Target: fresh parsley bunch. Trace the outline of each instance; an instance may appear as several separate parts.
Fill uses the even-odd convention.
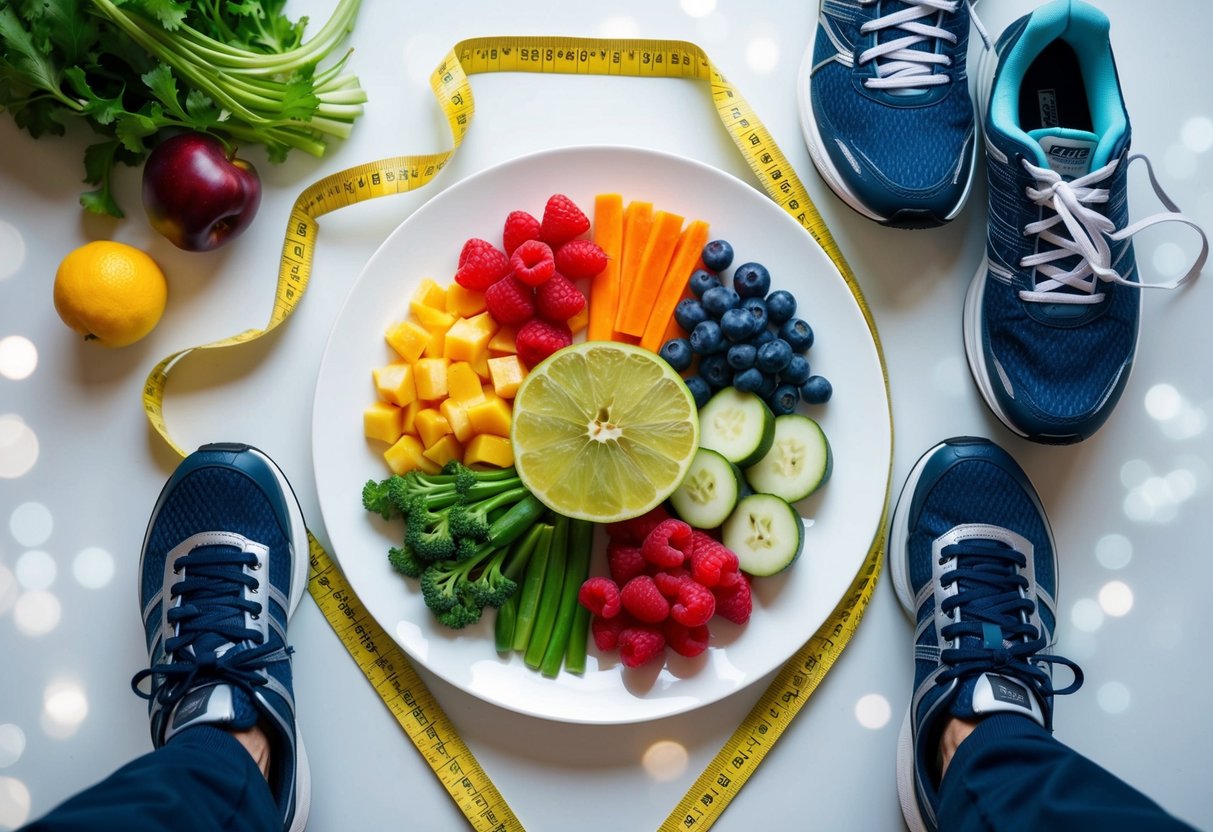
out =
[[[110,179],[116,161],[132,165],[142,160],[162,128],[179,128],[214,133],[231,142],[264,144],[272,161],[280,161],[295,147],[316,156],[324,155],[327,137],[347,137],[367,98],[356,77],[345,70],[348,52],[323,70],[319,66],[351,32],[361,0],[339,0],[329,20],[313,38],[303,41],[307,17],[292,22],[283,13],[284,0],[0,0],[0,108],[10,111],[17,125],[35,137],[64,134],[66,116],[81,116],[104,138],[85,150],[85,181],[97,188],[81,195],[82,206],[96,213],[124,216],[111,194]]]

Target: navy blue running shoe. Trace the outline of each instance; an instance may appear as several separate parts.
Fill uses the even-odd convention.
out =
[[[914,640],[915,676],[913,697],[898,742],[897,779],[902,812],[911,831],[936,830],[939,778],[937,759],[942,728],[951,717],[971,719],[997,713],[1021,714],[1052,731],[1053,695],[1072,693],[1082,685],[1082,672],[1072,661],[1050,654],[1056,619],[1057,561],[1052,534],[1040,501],[1025,473],[1004,450],[984,439],[963,437],[947,440],[928,451],[911,470],[894,511],[889,534],[889,567],[897,597],[916,625]],[[1074,682],[1064,690],[1052,689],[1050,664],[1059,662],[1073,669]]]
[[[296,723],[287,622],[306,589],[308,563],[306,527],[295,495],[281,470],[262,452],[241,444],[207,444],[181,462],[166,484],[151,515],[142,551],[140,597],[150,665],[131,680],[136,692],[148,699],[152,740],[157,749],[191,726],[208,725],[239,730],[261,725],[271,742],[270,788],[281,811],[284,831],[303,830],[310,805],[310,774]],[[150,678],[150,692],[142,692],[138,685]]]
[[[941,225],[958,215],[970,192],[976,151],[975,118],[966,69],[970,18],[985,40],[980,24],[971,14],[971,0],[821,0],[818,28],[807,49],[799,77],[799,106],[803,132],[812,159],[823,179],[847,205],[870,219],[891,226],[917,228]]]
[[[1127,198],[1128,166],[1137,156],[1130,156],[1130,126],[1111,49],[1108,18],[1097,9],[1077,0],[1055,0],[1013,23],[983,59],[981,93],[985,124],[989,206],[987,254],[967,293],[964,315],[964,341],[971,372],[988,407],[1011,431],[1035,441],[1062,445],[1087,439],[1105,423],[1124,391],[1137,351],[1141,287],[1174,288],[1200,273],[1209,249],[1203,232],[1164,195],[1150,170],[1150,181],[1167,210],[1130,225]],[[1197,228],[1203,247],[1191,270],[1166,284],[1143,284],[1139,279],[1131,238],[1137,231],[1163,221],[1177,221]]]

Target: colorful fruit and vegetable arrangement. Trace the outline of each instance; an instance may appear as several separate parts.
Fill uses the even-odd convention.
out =
[[[663,660],[668,651],[691,658],[708,649],[714,619],[744,626],[752,612],[751,580],[778,573],[792,564],[804,548],[805,526],[795,506],[829,479],[833,454],[819,423],[796,410],[801,402],[823,405],[833,392],[826,378],[812,373],[806,356],[815,336],[789,291],[772,288],[769,271],[753,261],[732,269],[733,249],[725,240],[709,240],[709,225],[608,193],[595,198],[593,222],[571,199],[557,193],[548,200],[540,219],[525,211],[512,211],[503,224],[501,245],[476,237],[464,243],[451,283],[424,278],[409,300],[409,314],[385,331],[391,358],[371,372],[378,398],[364,410],[364,434],[387,447],[382,454],[393,475],[366,483],[361,496],[366,510],[404,522],[403,544],[388,551],[393,569],[418,581],[425,603],[442,624],[459,629],[480,620],[485,608],[496,608],[495,643],[500,654],[520,653],[527,665],[547,675],[585,671],[587,640],[631,668]],[[591,574],[595,526],[606,532],[606,575]]]

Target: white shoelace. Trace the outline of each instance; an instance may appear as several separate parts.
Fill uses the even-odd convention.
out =
[[[950,83],[949,75],[933,73],[934,66],[951,66],[951,56],[915,49],[916,45],[940,39],[956,45],[958,37],[937,25],[942,19],[941,13],[951,14],[957,10],[962,0],[903,0],[908,7],[863,24],[859,32],[866,34],[896,27],[905,32],[905,36],[876,45],[859,54],[859,63],[876,60],[877,77],[864,80],[865,86],[872,88],[901,90],[908,92],[928,86]],[[971,18],[987,49],[991,46],[987,33],[973,10],[976,0],[963,0],[969,6]],[[936,18],[933,23],[926,18]]]
[[[1101,281],[1139,288],[1176,288],[1199,274],[1207,258],[1209,247],[1205,233],[1195,222],[1183,215],[1161,188],[1147,157],[1133,154],[1126,164],[1141,158],[1145,163],[1156,195],[1168,210],[1148,217],[1118,231],[1113,222],[1091,206],[1106,203],[1109,198],[1109,189],[1093,187],[1109,178],[1117,168],[1119,160],[1071,181],[1066,181],[1055,171],[1034,166],[1025,160],[1023,164],[1036,181],[1036,187],[1027,187],[1026,194],[1033,202],[1054,212],[1051,217],[1025,225],[1023,236],[1038,236],[1040,242],[1053,246],[1045,251],[1040,245],[1036,253],[1021,259],[1020,266],[1034,269],[1038,276],[1035,289],[1019,291],[1019,296],[1023,301],[1074,304],[1098,303],[1105,295],[1096,289]],[[1110,243],[1120,242],[1146,228],[1163,222],[1179,222],[1194,228],[1201,237],[1202,248],[1194,263],[1185,274],[1169,282],[1148,284],[1129,280],[1113,268]],[[1069,271],[1052,264],[1075,255],[1080,258],[1077,264]],[[1057,291],[1064,287],[1075,289],[1080,293]],[[1057,232],[1069,232],[1068,238]]]

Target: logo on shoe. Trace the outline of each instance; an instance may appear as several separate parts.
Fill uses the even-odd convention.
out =
[[[1040,125],[1047,128],[1060,126],[1060,120],[1059,109],[1056,91],[1052,89],[1043,89],[1037,91]]]
[[[997,701],[1022,707],[1026,709],[1030,708],[1027,689],[1006,679],[990,677],[991,691],[993,696]]]

